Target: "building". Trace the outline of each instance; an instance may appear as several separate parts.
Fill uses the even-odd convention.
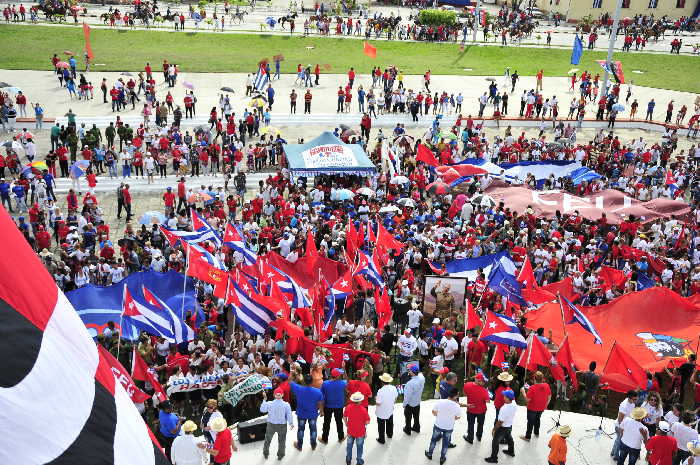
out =
[[[665,16],[671,19],[683,17],[695,16],[700,13],[700,0],[622,0],[621,18],[628,17],[632,18],[636,15],[653,15],[656,19]],[[544,12],[559,13],[569,21],[577,21],[590,14],[593,19],[597,19],[602,15],[606,13],[614,15],[618,0],[536,0],[537,7]]]

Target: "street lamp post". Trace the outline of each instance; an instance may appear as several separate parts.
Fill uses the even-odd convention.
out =
[[[603,85],[603,90],[607,96],[609,77],[609,70],[612,65],[612,61],[614,49],[614,46],[619,26],[619,23],[622,5],[623,0],[617,0],[617,3],[611,31],[610,36],[608,51],[606,61],[607,66],[606,66]]]
[[[475,10],[474,26],[473,41],[476,42],[477,40],[477,36],[478,26],[480,22],[480,18],[481,0],[477,0],[477,5]]]

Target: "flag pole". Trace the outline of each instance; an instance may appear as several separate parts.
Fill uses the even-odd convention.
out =
[[[120,314],[119,333],[117,348],[117,360],[119,360],[120,348],[121,343],[121,339],[123,335],[123,326],[122,328],[125,302],[126,293],[127,291],[127,286],[125,282],[123,293],[122,310]]]
[[[615,339],[613,345],[611,348],[608,354],[608,356],[606,360],[606,362],[603,368],[603,371],[605,371],[605,367],[606,368],[612,353],[616,345],[616,341]]]
[[[185,247],[186,261],[183,278],[183,290],[181,302],[181,318],[184,322],[184,313],[185,301],[187,281],[187,272],[189,268],[190,260],[190,251],[189,247]]]
[[[562,322],[562,326],[564,338],[563,337],[564,341],[568,336],[567,330],[566,328],[566,324],[562,302],[560,292],[557,292],[557,299],[558,301],[561,314]]]

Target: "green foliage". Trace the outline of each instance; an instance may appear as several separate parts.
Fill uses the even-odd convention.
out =
[[[420,10],[419,17],[420,24],[431,26],[449,26],[455,24],[456,20],[456,14],[454,11],[433,9]]]

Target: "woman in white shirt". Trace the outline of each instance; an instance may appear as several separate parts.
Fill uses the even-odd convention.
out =
[[[655,435],[658,423],[662,418],[663,414],[663,407],[660,396],[657,392],[653,391],[648,394],[647,400],[641,406],[646,410],[647,414],[643,421],[643,423],[649,431],[649,435],[650,437]]]

